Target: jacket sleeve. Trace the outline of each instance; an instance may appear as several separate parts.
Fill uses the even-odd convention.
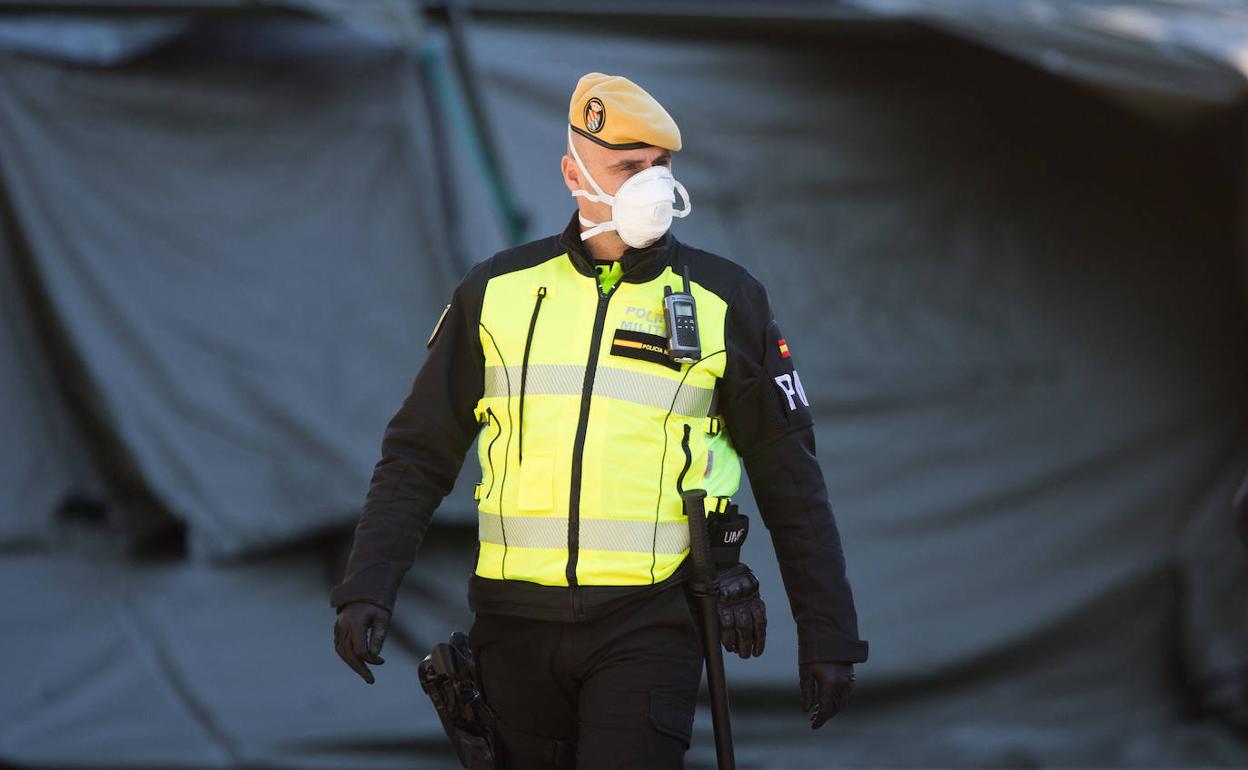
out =
[[[744,464],[765,526],[770,532],[798,632],[800,662],[862,662],[867,659],[868,643],[859,639],[856,612],[845,565],[841,541],[815,451],[813,423],[807,397],[762,285],[747,272],[730,300],[725,335],[727,355],[721,406],[727,431]]]
[[[392,611],[400,582],[412,563],[436,508],[453,487],[468,450],[480,429],[473,414],[484,387],[484,361],[478,329],[488,263],[484,261],[471,270],[454,292],[449,306],[431,335],[428,354],[400,408],[387,425],[381,445],[381,458],[375,466],[348,560],[345,579],[331,591],[331,606],[338,607],[353,601],[367,601]]]

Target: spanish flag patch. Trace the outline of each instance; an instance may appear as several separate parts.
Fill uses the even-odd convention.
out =
[[[776,341],[782,358],[790,358],[790,354],[788,346],[785,339],[781,338]]]

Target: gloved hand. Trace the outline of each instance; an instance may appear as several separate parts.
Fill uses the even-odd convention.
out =
[[[738,563],[716,572],[715,579],[718,589],[718,607],[721,641],[726,650],[737,653],[742,659],[762,655],[766,637],[766,616],[765,605],[758,592],[759,583],[746,564]]]
[[[810,712],[810,721],[812,729],[818,729],[828,720],[847,707],[855,679],[853,664],[832,662],[816,662],[799,664],[799,676],[802,698],[802,710]]]
[[[374,676],[366,664],[381,665],[385,662],[379,655],[391,620],[391,613],[382,607],[363,601],[354,601],[339,607],[334,629],[334,643],[335,649],[344,662],[370,685],[374,683]]]

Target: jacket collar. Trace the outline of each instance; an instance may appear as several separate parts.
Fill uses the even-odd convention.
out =
[[[660,275],[669,263],[678,243],[670,231],[653,244],[642,249],[628,248],[621,257],[622,281],[636,283],[652,280]],[[559,243],[567,252],[570,260],[578,272],[590,277],[597,277],[592,256],[580,237],[580,227],[578,213],[574,211],[569,224],[560,236]]]

